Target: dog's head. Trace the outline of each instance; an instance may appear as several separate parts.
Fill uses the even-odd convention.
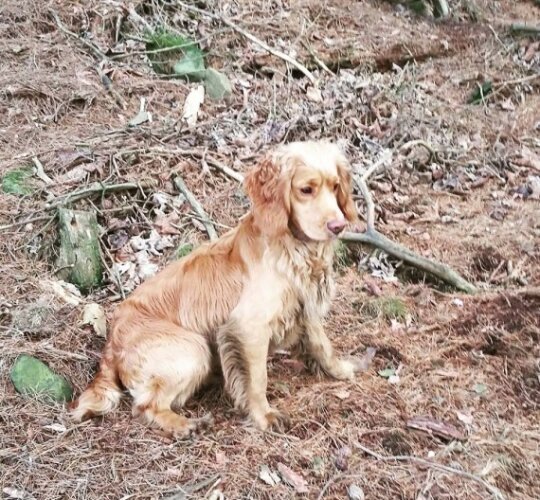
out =
[[[278,236],[292,230],[293,234],[314,241],[326,241],[334,238],[342,232],[348,222],[356,222],[357,218],[356,208],[351,196],[351,176],[349,164],[337,146],[328,142],[296,142],[279,148],[265,157],[245,178],[245,188],[252,201],[255,220],[260,230],[272,236]]]

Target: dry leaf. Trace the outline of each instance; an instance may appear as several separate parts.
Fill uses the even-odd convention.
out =
[[[375,356],[377,351],[376,348],[368,347],[365,352],[363,356],[351,358],[354,365],[355,372],[363,372],[367,371],[370,367]]]
[[[345,400],[349,398],[350,396],[350,391],[344,390],[339,390],[334,393],[337,398],[341,400]]]
[[[407,420],[407,427],[408,427],[422,431],[447,439],[460,440],[465,440],[465,436],[461,430],[460,430],[454,425],[450,423],[437,420],[430,417],[424,417],[420,416]]]
[[[310,101],[318,103],[322,103],[323,102],[323,98],[321,92],[317,87],[311,86],[306,90],[306,96]]]
[[[60,298],[65,302],[71,305],[76,306],[80,304],[82,300],[80,292],[75,285],[65,282],[61,280],[43,280],[40,284],[41,288],[46,291],[52,291],[56,296]]]
[[[335,465],[338,470],[342,471],[346,471],[349,467],[348,460],[351,455],[352,455],[352,451],[350,447],[344,446],[338,450],[335,460]]]
[[[348,496],[350,500],[363,500],[365,499],[365,495],[363,489],[358,486],[359,485],[351,484],[348,488],[347,493],[348,491]]]
[[[186,99],[184,104],[182,117],[190,126],[194,126],[196,123],[199,111],[201,105],[204,101],[204,86],[198,85],[195,89],[191,90]]]
[[[156,211],[158,214],[153,224],[160,234],[171,235],[177,235],[181,232],[173,225],[179,223],[179,216],[177,213],[173,212],[166,214],[157,209]]]
[[[106,319],[104,310],[99,304],[95,303],[90,303],[85,306],[83,310],[83,315],[80,325],[91,325],[98,336],[102,337],[106,337],[107,332],[106,325]]]
[[[292,487],[294,488],[297,493],[308,493],[309,491],[308,485],[304,478],[282,463],[278,463],[277,467],[280,474],[283,480]]]
[[[278,474],[270,470],[268,466],[264,465],[260,468],[259,477],[262,481],[271,486],[275,486],[281,482],[281,480]]]

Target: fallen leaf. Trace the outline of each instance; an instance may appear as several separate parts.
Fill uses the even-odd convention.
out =
[[[465,440],[465,436],[461,430],[460,430],[454,425],[450,423],[434,419],[428,416],[420,416],[412,418],[407,421],[407,427],[426,432],[446,439],[461,440]]]
[[[348,461],[349,457],[353,454],[351,448],[347,446],[343,446],[343,447],[339,449],[336,455],[335,461],[334,463],[337,469],[343,472],[347,470],[349,466]]]
[[[192,89],[186,98],[184,104],[182,117],[188,125],[193,126],[196,124],[197,119],[199,111],[201,105],[204,101],[204,85],[199,85],[194,89]]]
[[[71,305],[76,306],[80,304],[82,300],[81,294],[75,285],[66,282],[61,280],[44,280],[39,283],[40,288],[41,288],[45,291],[52,291],[54,294],[65,302]]]
[[[230,461],[229,460],[224,452],[218,451],[216,451],[215,455],[216,463],[219,465],[223,465],[228,463]]]
[[[384,378],[389,378],[396,375],[396,370],[392,368],[388,368],[386,369],[380,370],[378,371],[378,375]]]
[[[380,297],[384,294],[383,293],[380,287],[372,280],[366,278],[365,280],[364,278],[364,288],[372,295],[376,297]]]
[[[292,487],[294,488],[297,493],[308,493],[309,491],[308,485],[304,478],[282,463],[278,463],[277,467],[280,474],[283,480]]]
[[[259,477],[262,481],[271,486],[275,486],[279,484],[281,480],[278,474],[270,470],[267,465],[263,465],[260,470]]]
[[[33,498],[31,495],[27,494],[27,492],[23,490],[9,487],[4,487],[3,489],[3,493],[5,494],[8,499],[19,499],[24,500],[28,499]]]
[[[145,110],[146,106],[146,98],[141,98],[140,104],[140,108],[138,113],[135,117],[130,120],[128,125],[132,128],[148,121],[150,122],[152,121],[152,117],[151,113],[150,113]]]
[[[208,500],[223,500],[226,498],[225,497],[222,491],[218,489],[216,489],[212,491],[212,493],[208,496]]]
[[[51,430],[55,432],[61,433],[66,432],[67,428],[63,425],[58,423],[52,423],[54,424],[45,425],[44,424],[43,429]]]
[[[474,393],[475,391],[478,395],[482,395],[486,393],[487,391],[487,387],[485,384],[481,383],[478,383],[473,386]]]
[[[345,400],[349,398],[350,396],[350,391],[344,390],[339,390],[334,393],[337,398],[341,400]]]
[[[363,489],[355,484],[351,484],[348,488],[347,491],[349,499],[350,500],[363,500],[365,499],[365,495]]]
[[[306,90],[306,96],[310,101],[318,103],[322,103],[323,99],[321,91],[317,87],[311,86]]]
[[[388,382],[393,385],[397,385],[400,381],[400,379],[399,375],[390,375],[392,376],[388,377]]]
[[[171,235],[177,235],[181,232],[173,225],[179,223],[179,215],[174,212],[167,214],[165,214],[158,209],[156,211],[158,214],[153,224],[160,234]]]
[[[472,425],[473,421],[474,420],[472,415],[462,413],[458,411],[456,413],[458,419],[466,425],[468,426]]]
[[[99,304],[95,303],[90,303],[85,306],[83,310],[83,314],[82,319],[80,325],[91,325],[98,336],[105,338],[107,334],[105,311]]]
[[[372,347],[368,347],[364,355],[360,357],[356,357],[352,358],[352,363],[353,361],[355,372],[363,372],[368,371],[370,367],[378,349]]]

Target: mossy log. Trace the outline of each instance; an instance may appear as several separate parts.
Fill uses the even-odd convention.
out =
[[[101,284],[103,276],[103,267],[100,253],[98,223],[95,213],[61,208],[58,211],[59,233],[59,253],[57,261],[58,270],[58,276],[62,279],[70,282],[77,286],[83,293],[87,293]]]

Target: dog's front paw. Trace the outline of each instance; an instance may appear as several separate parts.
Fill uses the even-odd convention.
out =
[[[341,380],[353,380],[355,376],[355,365],[353,361],[337,359],[328,371],[331,376],[336,379]]]
[[[259,415],[252,415],[252,419],[257,427],[262,431],[271,430],[275,430],[281,432],[286,431],[290,426],[290,420],[287,414],[279,411],[275,409],[271,408],[266,413]]]

